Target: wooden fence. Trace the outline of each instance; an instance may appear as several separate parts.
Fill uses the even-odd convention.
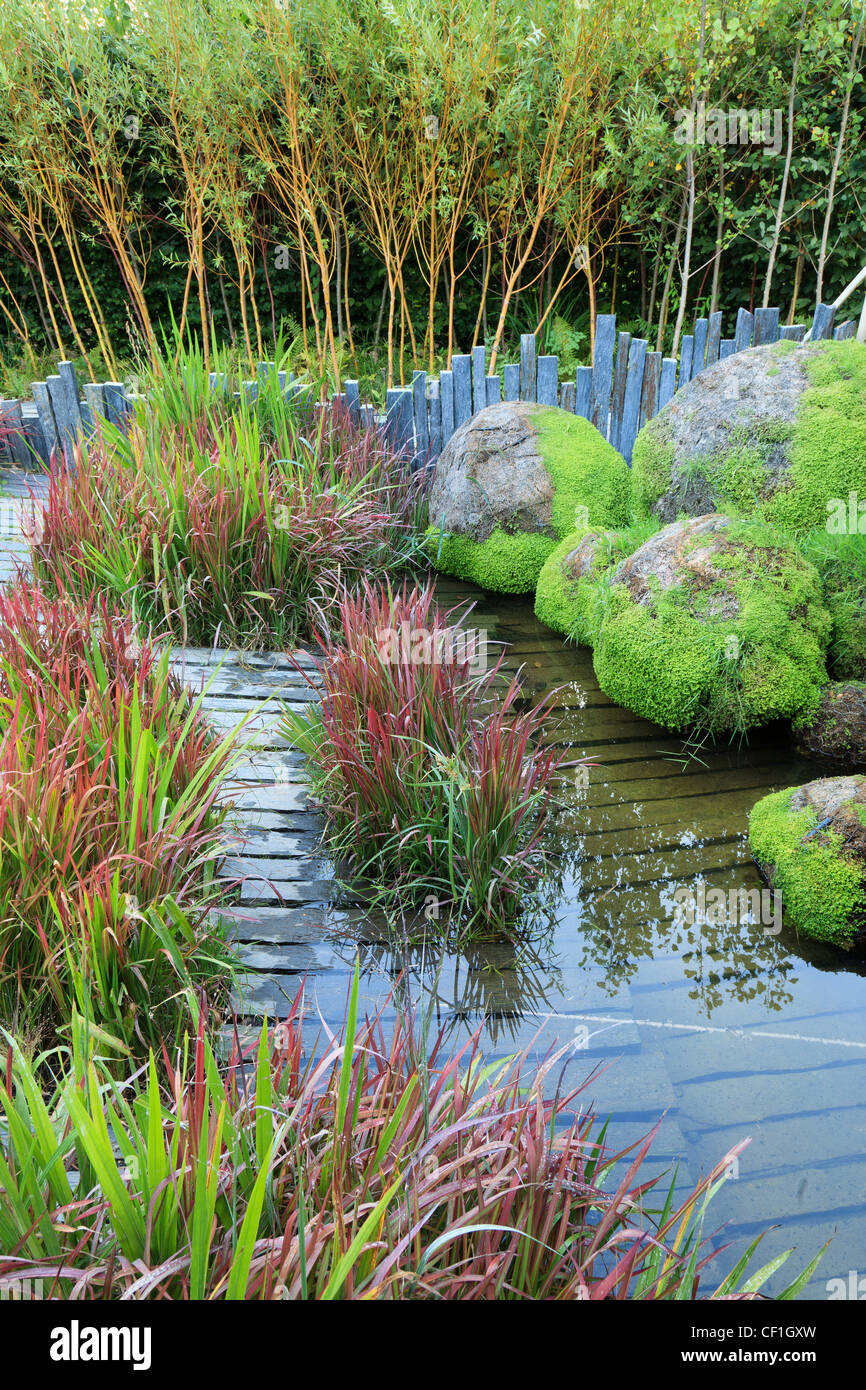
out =
[[[359,382],[348,379],[332,403],[340,402],[357,420],[380,428],[390,443],[411,453],[416,467],[437,458],[455,430],[481,409],[500,400],[536,402],[561,407],[589,420],[630,463],[637,431],[666,405],[676,391],[713,364],[746,348],[785,339],[800,341],[807,335],[805,325],[780,326],[780,309],[739,309],[733,338],[722,338],[722,311],[695,321],[693,333],[683,338],[679,360],[650,350],[647,341],[616,330],[616,315],[597,316],[593,365],[577,367],[575,378],[560,381],[558,357],[537,354],[534,334],[521,335],[519,363],[505,365],[502,375],[488,373],[485,347],[452,357],[450,368],[431,380],[424,371],[415,372],[411,386],[388,389],[384,412],[360,401]],[[0,446],[9,462],[31,467],[35,456],[47,464],[56,448],[66,450],[76,439],[91,432],[99,418],[121,425],[135,404],[120,382],[88,383],[80,390],[72,363],[61,362],[57,374],[32,385],[33,402],[0,400],[0,414],[7,428]],[[810,340],[854,337],[858,326],[853,318],[835,327],[835,306],[821,303],[815,311]],[[252,399],[275,364],[259,363],[258,379],[242,383],[242,392]],[[279,372],[280,388],[288,395],[306,390],[290,373]],[[210,375],[213,389],[225,389],[217,374]]]

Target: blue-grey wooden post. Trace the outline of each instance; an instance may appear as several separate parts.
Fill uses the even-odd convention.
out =
[[[361,406],[360,413],[361,424],[364,428],[373,429],[377,423],[377,418],[375,408],[372,404],[366,403]]]
[[[553,406],[558,405],[558,357],[553,355],[538,356],[537,365],[537,401],[541,404]]]
[[[823,303],[818,305],[815,311],[811,332],[811,341],[831,338],[835,317],[835,309],[833,305]]]
[[[692,378],[694,340],[692,335],[685,335],[682,341],[678,387],[686,385]]]
[[[79,426],[70,409],[67,385],[59,374],[46,377],[46,385],[56,421],[59,443],[65,458],[71,459],[73,446],[78,436]]]
[[[669,357],[662,360],[659,385],[658,406],[659,411],[665,406],[674,395],[676,388],[676,377],[677,363],[675,358]]]
[[[486,351],[484,345],[477,345],[472,350],[473,414],[486,407]]]
[[[386,437],[394,450],[411,450],[413,443],[413,393],[411,388],[389,388],[386,393],[386,416],[385,429]]]
[[[520,339],[520,401],[536,401],[536,342],[534,334],[521,334]]]
[[[442,372],[439,379],[441,414],[442,444],[443,448],[452,436],[455,427],[453,373],[449,370]]]
[[[653,418],[658,410],[658,397],[662,359],[662,354],[659,350],[647,353],[646,357],[640,409],[639,428],[648,420]]]
[[[520,398],[520,364],[507,364],[504,368],[504,399],[509,402],[517,402]]]
[[[427,373],[422,371],[416,371],[413,375],[412,391],[413,401],[413,412],[416,458],[422,461],[426,459],[429,447],[429,435],[427,405]]]
[[[779,324],[780,312],[778,308],[760,308],[755,311],[754,346],[773,343],[779,339]]]
[[[562,383],[560,394],[560,407],[565,410],[575,414],[576,392],[575,382],[567,381]]]
[[[754,321],[753,313],[741,307],[738,311],[735,332],[735,352],[739,352],[751,346]]]
[[[633,449],[638,430],[643,383],[648,344],[646,340],[633,339],[630,345],[628,369],[620,442],[620,451],[627,462],[631,462]]]
[[[84,384],[83,389],[89,415],[89,433],[96,433],[106,417],[105,394],[103,384],[89,382]]]
[[[38,411],[34,403],[24,403],[22,407],[22,411],[26,441],[37,458],[47,466],[50,461],[50,450],[44,435]]]
[[[839,325],[834,329],[833,336],[834,340],[843,340],[855,337],[857,325],[857,320],[851,319]]]
[[[430,443],[429,454],[431,460],[438,458],[442,449],[442,420],[441,397],[441,381],[435,379],[430,381],[429,392],[429,427]]]
[[[590,419],[593,371],[592,366],[578,366],[576,370],[575,389],[575,402],[574,413],[583,418]]]
[[[472,417],[472,406],[471,357],[467,355],[454,355],[451,362],[454,390],[454,418],[455,430]]]
[[[707,368],[713,365],[719,360],[719,350],[721,338],[722,316],[722,311],[716,311],[709,316],[709,328],[707,344],[706,361]]]
[[[76,374],[73,364],[69,361],[61,361],[58,365],[58,373],[63,384],[67,399],[67,407],[73,433],[73,437],[79,437],[82,427],[82,420],[80,408],[80,393]]]
[[[622,331],[618,336],[611,403],[610,443],[618,450],[621,430],[623,405],[627,375],[628,353],[632,334]]]
[[[116,382],[107,382],[103,385],[107,419],[111,424],[121,427],[125,425],[129,411],[129,405],[123,384]]]
[[[46,383],[42,382],[32,382],[31,389],[49,458],[59,445],[59,436],[53,408]]]
[[[12,432],[7,441],[11,462],[21,465],[26,465],[32,462],[32,456],[27,443],[22,408],[19,400],[0,400],[0,411],[4,415],[7,428],[11,428]]]
[[[344,383],[347,410],[354,423],[358,425],[360,418],[360,397],[359,382],[355,379],[347,379]]]
[[[803,339],[806,329],[804,324],[796,325],[785,325],[780,328],[780,338],[784,340],[799,341]]]
[[[494,374],[486,376],[486,405],[491,405],[501,402],[502,384],[499,374]]]
[[[709,324],[707,318],[699,318],[695,320],[692,362],[692,379],[704,370],[706,363],[706,353]]]
[[[609,418],[613,373],[613,362],[616,331],[616,316],[611,314],[599,314],[596,319],[595,337],[593,355],[593,368],[592,391],[590,420],[606,438],[609,431]]]
[[[735,352],[735,339],[722,339],[719,346],[719,361],[724,360]]]

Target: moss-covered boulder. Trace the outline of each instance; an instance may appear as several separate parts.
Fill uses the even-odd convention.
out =
[[[823,689],[817,709],[797,722],[798,746],[803,753],[840,771],[852,772],[866,768],[866,682],[832,682]]]
[[[543,564],[557,543],[581,525],[608,527],[626,524],[630,506],[630,473],[625,461],[589,422],[559,408],[527,403],[498,403],[480,411],[454,433],[440,455],[432,481],[429,500],[430,527],[427,538],[428,553],[439,570],[497,592],[524,593],[534,590]]]
[[[602,690],[613,700],[641,716],[674,730],[690,728],[727,735],[815,710],[827,678],[824,657],[830,626],[817,572],[795,549],[759,523],[712,514],[665,526],[600,580],[600,619],[594,646],[594,668]]]
[[[791,532],[802,533],[815,526],[841,525],[841,504],[845,504],[847,528],[850,495],[866,502],[866,346],[852,341],[798,345],[786,340],[737,353],[705,371],[675,394],[667,406],[640,431],[633,452],[633,484],[636,507],[668,523],[683,514],[695,516],[714,510],[759,516]],[[866,532],[866,505],[855,522]]]
[[[573,533],[555,547],[542,567],[536,588],[535,613],[538,619],[553,630],[587,643],[581,630],[588,626],[587,606],[595,591],[597,578],[610,564],[609,546],[614,533],[587,530]]]
[[[801,540],[803,553],[814,564],[822,579],[825,603],[832,619],[832,631],[828,654],[828,669],[836,680],[866,681],[866,535],[836,535],[818,527]]]
[[[816,780],[798,788],[782,790],[762,798],[752,810],[749,823],[749,841],[752,854],[771,886],[780,893],[789,921],[802,934],[847,948],[866,945],[866,776],[849,776]]]
[[[656,528],[644,524],[616,531],[578,530],[557,545],[546,560],[538,579],[535,602],[535,614],[542,623],[586,646],[594,645],[602,613],[600,581],[623,559],[634,552]]]

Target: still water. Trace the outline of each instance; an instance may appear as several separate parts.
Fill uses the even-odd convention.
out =
[[[794,753],[784,731],[765,733],[744,747],[689,750],[683,741],[613,705],[597,687],[590,652],[565,644],[535,621],[530,601],[505,601],[443,581],[438,594],[445,608],[467,596],[477,600],[469,624],[505,646],[507,669],[521,669],[527,696],[561,687],[550,735],[593,764],[568,783],[549,835],[548,925],[520,945],[485,945],[459,953],[397,949],[356,911],[329,910],[340,964],[310,978],[307,986],[325,1018],[341,1019],[350,967],[360,943],[364,1008],[394,1010],[387,996],[402,969],[404,990],[455,1043],[480,1027],[486,1056],[504,1056],[526,1048],[541,1057],[555,1044],[572,1046],[565,1079],[574,1086],[591,1077],[578,1102],[612,1117],[608,1141],[621,1149],[662,1120],[653,1151],[653,1173],[679,1165],[679,1183],[689,1185],[745,1137],[752,1140],[712,1206],[707,1232],[721,1226],[736,1248],[720,1259],[725,1272],[748,1239],[771,1226],[759,1262],[792,1245],[796,1252],[770,1289],[788,1283],[831,1234],[834,1239],[805,1296],[827,1298],[827,1281],[866,1269],[866,977],[857,960],[798,938],[788,925],[738,909],[738,891],[763,887],[746,845],[748,811],[765,792],[811,779],[817,770]],[[700,899],[717,904],[712,889],[721,889],[732,909],[701,922]],[[689,915],[682,891],[692,889],[699,909]]]

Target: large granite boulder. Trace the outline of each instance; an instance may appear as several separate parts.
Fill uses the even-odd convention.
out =
[[[866,945],[866,776],[847,776],[821,779],[771,794],[758,801],[750,814],[749,837],[752,854],[771,886],[781,894],[784,909],[792,925],[803,934],[849,949]]]
[[[798,722],[797,730],[799,748],[804,754],[841,771],[853,772],[866,767],[866,683],[853,681],[829,683],[823,690],[816,710]]]
[[[492,590],[513,593],[532,592],[542,566],[556,543],[582,525],[613,526],[626,524],[630,505],[630,473],[624,459],[589,422],[559,408],[529,403],[499,403],[483,409],[460,427],[447,443],[436,465],[429,496],[428,552],[439,569]]]
[[[650,537],[599,581],[602,587],[594,646],[594,667],[601,688],[612,699],[641,716],[672,729],[694,729],[727,736],[781,718],[791,718],[814,711],[827,678],[824,658],[830,627],[817,572],[792,545],[777,538],[762,525],[715,513],[670,524]]]
[[[741,351],[708,369],[676,393],[666,407],[639,432],[633,455],[633,485],[636,507],[668,523],[683,514],[696,516],[715,510],[758,515],[793,532],[841,524],[843,502],[846,510],[852,492],[866,501],[866,346],[852,341],[800,345],[785,341]],[[866,533],[866,507],[859,518]]]

